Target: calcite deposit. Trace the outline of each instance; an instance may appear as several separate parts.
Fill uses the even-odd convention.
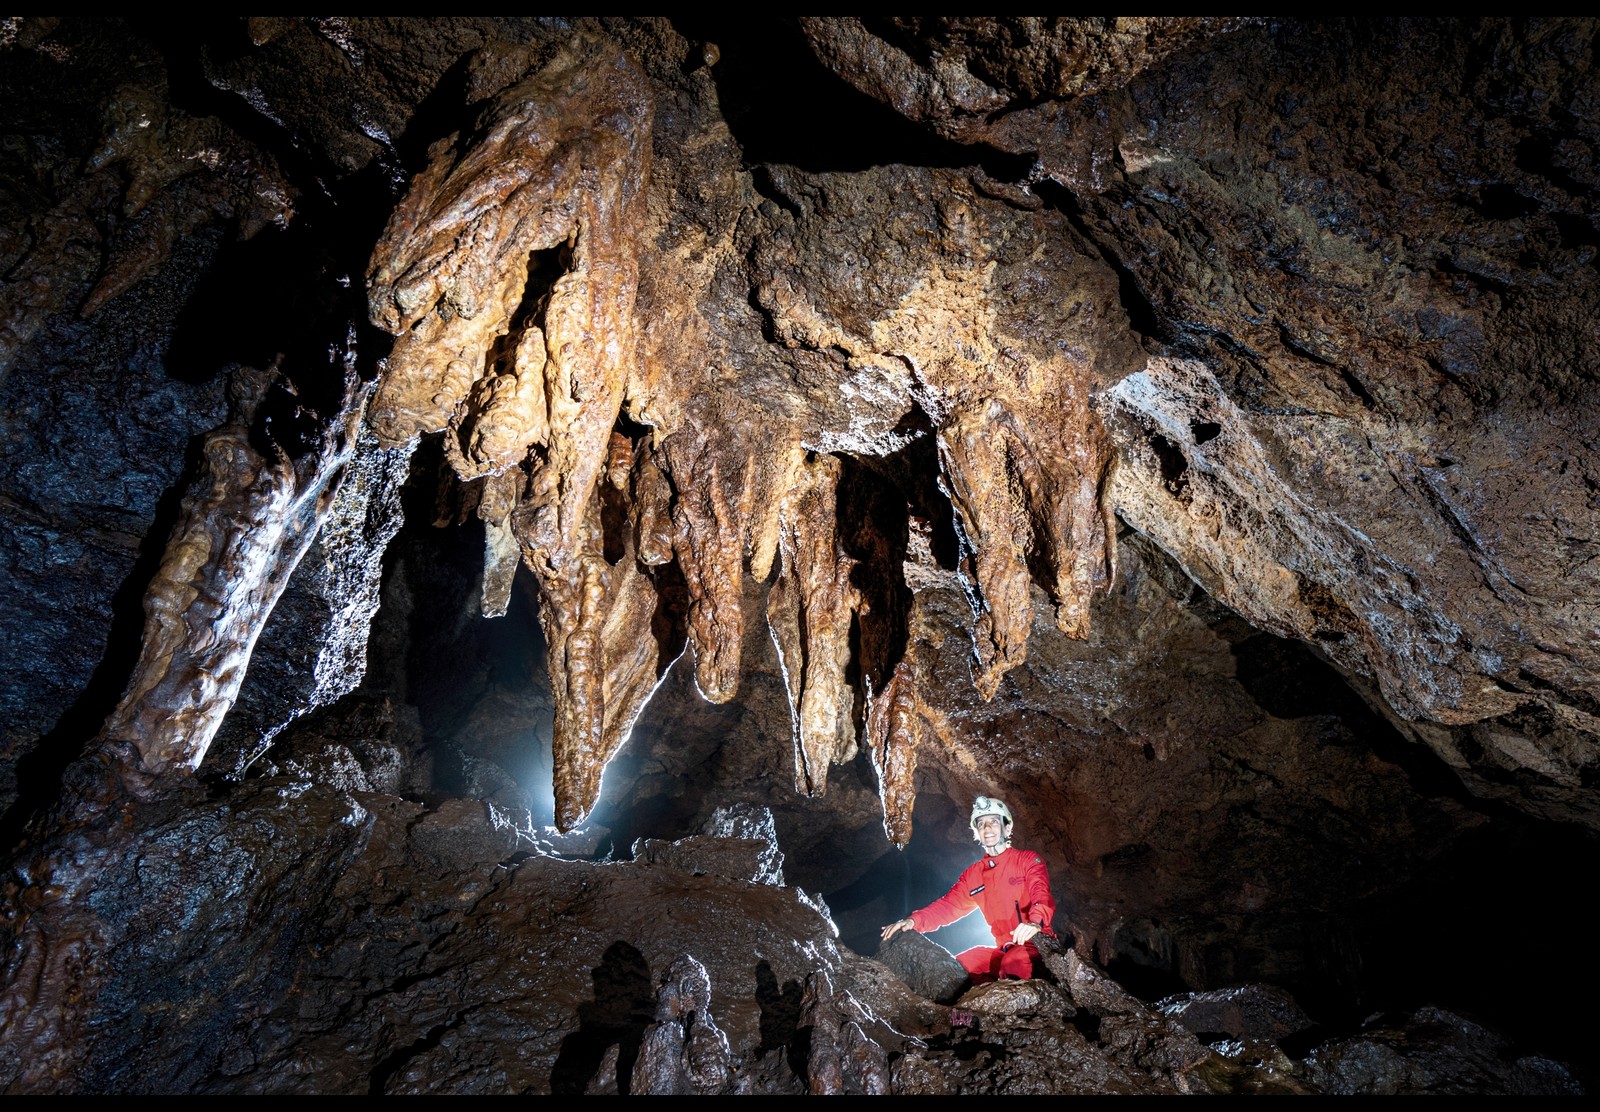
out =
[[[9,1094],[506,1092],[544,1094],[1578,1093],[1588,1088],[1570,1005],[1600,988],[1595,958],[1570,952],[1600,844],[1600,212],[1600,23],[1584,17],[116,17],[0,17],[0,559],[6,663],[0,671],[0,1090]],[[940,895],[974,854],[966,813],[979,792],[1008,800],[1018,842],[1049,863],[1060,938],[1036,980],[935,991],[961,928],[924,938],[914,969],[876,946],[881,926]]]
[[[183,503],[145,600],[146,620],[141,653],[123,698],[103,727],[100,742],[136,756],[134,775],[159,777],[172,772],[193,773],[201,764],[214,734],[235,702],[257,640],[280,596],[325,519],[355,451],[367,394],[350,372],[344,402],[323,431],[321,442],[296,460],[275,442],[265,454],[252,442],[250,427],[273,382],[239,376],[246,395],[239,399],[236,420],[209,435],[201,448],[203,462]]]

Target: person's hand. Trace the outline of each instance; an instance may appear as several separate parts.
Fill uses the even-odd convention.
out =
[[[903,930],[914,929],[914,923],[912,919],[907,917],[887,925],[882,929],[881,940],[886,941],[895,934]]]
[[[1040,932],[1041,928],[1037,924],[1026,922],[1018,925],[1012,932],[1012,941],[1019,945],[1027,942]]]

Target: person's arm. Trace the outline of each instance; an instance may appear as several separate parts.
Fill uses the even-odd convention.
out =
[[[978,905],[967,892],[966,876],[964,872],[947,894],[923,908],[915,911],[909,916],[884,927],[881,937],[886,940],[902,930],[910,929],[920,933],[927,933],[954,922],[967,914]]]
[[[1048,872],[1042,858],[1035,854],[1025,867],[1023,889],[1025,896],[1020,905],[1021,921],[1013,931],[1012,940],[1018,944],[1025,943],[1042,931],[1048,930],[1055,914],[1056,906],[1049,884]]]
[[[937,930],[960,919],[977,907],[976,901],[968,892],[968,878],[964,872],[947,893],[925,907],[912,912],[910,918],[917,933],[926,933]]]

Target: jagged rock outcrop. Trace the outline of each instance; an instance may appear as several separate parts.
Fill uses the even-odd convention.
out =
[[[1559,1062],[1525,1059],[1507,1068],[1504,1040],[1473,1023],[1451,1036],[1445,1016],[1430,1013],[1427,1044],[1382,1027],[1300,1052],[1286,1079],[1208,1048],[1171,1018],[1136,1000],[1076,953],[1047,953],[1052,980],[994,983],[968,992],[957,1003],[975,1022],[952,1028],[951,1010],[917,995],[882,964],[839,949],[827,910],[801,890],[648,860],[598,863],[559,857],[482,805],[429,811],[393,796],[335,791],[303,779],[257,779],[225,801],[121,799],[110,822],[69,836],[77,871],[56,874],[76,931],[28,952],[59,964],[66,979],[31,962],[10,969],[0,997],[0,1075],[7,1092],[256,1094],[503,1093],[765,1094],[1132,1093],[1425,1090],[1438,1070],[1475,1092],[1572,1092],[1578,1082]],[[52,1018],[62,1008],[82,1020],[68,1029]],[[72,1005],[40,992],[68,987]],[[1365,1048],[1390,1047],[1383,1065]]]
[[[208,435],[202,447],[204,463],[185,498],[159,568],[145,595],[146,624],[141,654],[122,700],[101,730],[104,745],[138,757],[130,775],[171,779],[173,773],[191,773],[200,766],[215,732],[234,703],[258,637],[286,585],[327,516],[356,447],[368,392],[355,377],[353,352],[346,357],[346,389],[342,407],[327,421],[319,443],[296,459],[277,442],[265,454],[252,443],[251,433],[271,382],[239,378],[249,392],[239,400],[237,421]]]
[[[947,94],[917,104],[927,119],[971,119],[948,74],[961,71],[1012,75],[983,124],[952,131],[1036,158],[1030,180],[1071,189],[1087,236],[1107,250],[1150,307],[1152,329],[1198,359],[1160,358],[1113,386],[1104,409],[1123,461],[1111,498],[1120,517],[1173,554],[1195,580],[1258,627],[1313,643],[1351,677],[1370,677],[1400,728],[1430,747],[1479,794],[1505,798],[1504,772],[1514,765],[1537,770],[1523,805],[1570,821],[1591,822],[1581,782],[1596,753],[1594,643],[1576,632],[1595,626],[1593,541],[1596,375],[1581,321],[1596,296],[1591,171],[1572,160],[1594,141],[1580,106],[1595,94],[1585,27],[1556,20],[1431,27],[1397,20],[1298,29],[1272,41],[1283,68],[1248,65],[1264,29],[1219,21],[1168,24],[1142,40],[1137,26],[999,20],[979,30],[960,20],[898,20],[871,31],[852,20],[819,28],[819,55],[859,86],[887,99],[886,85],[864,76],[886,55]],[[1077,52],[1062,45],[1092,37],[1117,64],[1090,65],[1086,94],[1012,112],[994,110]],[[1216,34],[1192,67],[1153,64],[1174,40]],[[1022,53],[980,46],[1002,37],[1030,43]],[[1469,154],[1441,137],[1472,134]]]
[[[1321,1092],[1336,1095],[1389,1095],[1503,1093],[1522,1095],[1582,1096],[1586,1089],[1567,1066],[1536,1055],[1516,1055],[1501,1036],[1467,1017],[1426,1006],[1409,1015],[1372,1026],[1371,1030],[1318,1047],[1307,1059],[1303,1076]]]
[[[1222,1007],[1197,1030],[1150,1010],[1144,998],[1269,981],[1344,1023],[1372,1013],[1406,961],[1385,938],[1436,939],[1479,885],[1560,925],[1574,915],[1559,878],[1595,860],[1600,729],[1600,479],[1594,22],[1585,18],[757,17],[223,17],[0,17],[0,468],[4,887],[0,1051],[12,1091],[317,1091],[803,1092],[1560,1091],[1564,1066],[1456,1025],[1447,999],[1404,1034],[1363,1032],[1309,1060]],[[978,1029],[951,1031],[814,928],[819,917],[859,946],[953,872],[973,792],[1005,793],[1062,895],[1057,982],[985,992]],[[644,918],[600,948],[507,950],[558,927],[510,907],[563,906],[579,920],[606,884],[706,926],[718,897],[777,915],[761,945],[807,952],[774,973]],[[1445,968],[1471,955],[1451,940],[1421,956],[1433,979],[1553,1030],[1550,983],[1468,985]],[[545,1011],[518,999],[560,967]],[[152,1050],[116,1041],[139,1016]],[[518,1049],[496,1034],[523,1025],[541,1033]]]

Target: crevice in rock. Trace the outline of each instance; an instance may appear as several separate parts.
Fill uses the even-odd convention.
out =
[[[800,30],[798,17],[764,16],[737,22],[674,16],[673,23],[689,41],[716,41],[722,56],[710,70],[729,125],[749,164],[786,164],[813,172],[852,172],[895,163],[956,167],[972,163],[971,149],[936,137],[881,102],[857,90],[819,63]],[[801,99],[786,91],[804,86],[809,93]]]
[[[461,1018],[457,1017],[449,1022],[437,1025],[407,1046],[398,1048],[376,1065],[372,1072],[367,1095],[372,1096],[382,1096],[386,1094],[386,1085],[393,1076],[401,1071],[408,1062],[439,1045],[448,1032],[460,1026]]]
[[[1072,191],[1052,179],[1047,178],[1033,184],[1032,188],[1052,207],[1063,214],[1084,242],[1092,247],[1117,277],[1121,307],[1126,314],[1131,328],[1143,337],[1161,344],[1177,343],[1178,336],[1170,321],[1160,312],[1133,269],[1122,260],[1112,245],[1105,242],[1094,230],[1086,219],[1081,202]]]

